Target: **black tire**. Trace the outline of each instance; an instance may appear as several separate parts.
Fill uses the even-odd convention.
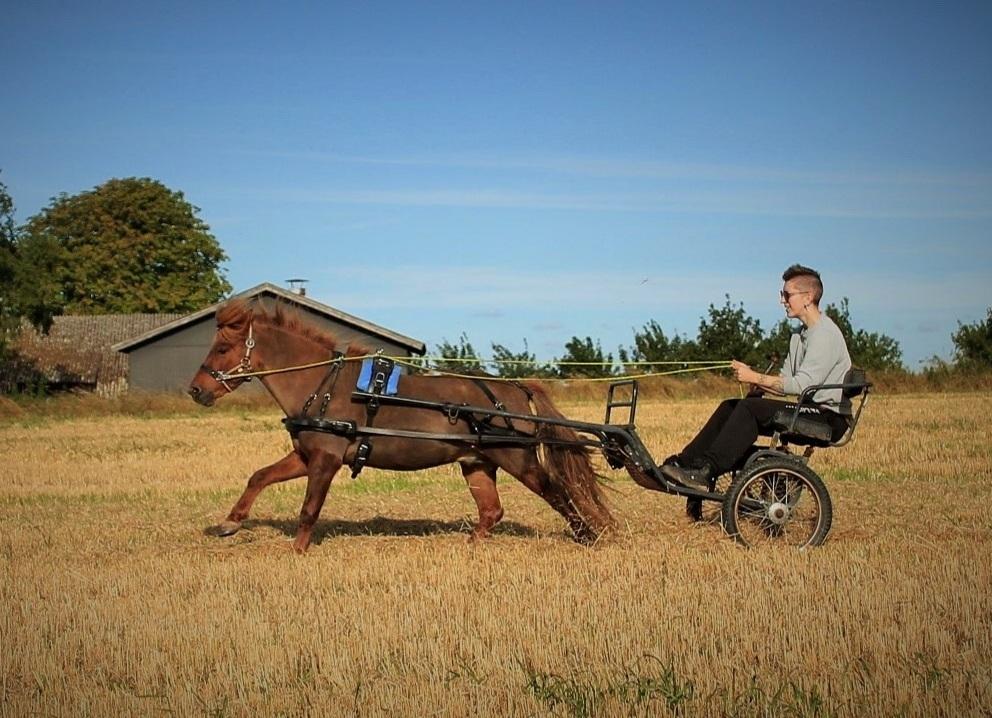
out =
[[[821,478],[806,465],[796,460],[772,458],[758,462],[739,474],[730,486],[722,506],[722,519],[724,531],[741,545],[782,544],[803,548],[821,545],[827,537],[832,521],[832,503],[827,489]]]

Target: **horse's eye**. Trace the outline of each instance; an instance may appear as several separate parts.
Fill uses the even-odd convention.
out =
[[[229,351],[230,347],[226,346],[221,346],[217,348],[217,350],[218,354],[223,355],[227,353]]]

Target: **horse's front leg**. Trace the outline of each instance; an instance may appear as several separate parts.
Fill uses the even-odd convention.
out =
[[[471,542],[488,537],[490,530],[503,518],[503,511],[497,490],[496,481],[497,468],[494,464],[480,460],[467,459],[460,462],[463,474],[478,508],[479,520],[470,537]]]
[[[307,473],[307,467],[299,453],[294,450],[279,461],[258,470],[250,477],[243,493],[230,512],[226,520],[216,527],[215,534],[222,536],[231,536],[241,528],[242,521],[247,517],[256,498],[263,489],[272,484],[299,477]]]
[[[308,481],[306,494],[300,514],[299,525],[293,547],[299,553],[305,552],[309,546],[313,527],[320,513],[333,478],[342,465],[342,456],[322,451],[317,451],[312,454],[306,469],[308,476]]]

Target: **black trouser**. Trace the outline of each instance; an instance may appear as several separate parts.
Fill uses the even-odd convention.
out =
[[[697,435],[683,450],[678,457],[680,465],[690,467],[708,464],[715,477],[732,469],[754,443],[759,435],[771,435],[774,431],[771,425],[775,413],[784,409],[793,410],[796,404],[758,397],[748,397],[743,399],[728,399],[721,403]],[[810,418],[821,418],[832,428],[833,440],[839,439],[848,427],[846,418],[834,411],[804,404],[802,416]]]

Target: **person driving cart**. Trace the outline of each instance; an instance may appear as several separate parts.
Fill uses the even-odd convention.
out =
[[[842,384],[852,364],[843,334],[834,322],[818,307],[824,291],[819,272],[795,263],[782,274],[784,285],[780,293],[780,301],[789,319],[799,319],[803,326],[800,331],[792,336],[786,361],[778,375],[761,374],[742,362],[733,360],[732,367],[738,381],[752,385],[755,391],[745,398],[724,400],[698,433],[681,452],[667,459],[661,470],[667,478],[685,484],[711,488],[717,477],[735,467],[745,456],[759,435],[772,435],[772,419],[780,409],[795,409],[795,404],[761,396],[765,391],[781,396],[800,395],[807,387],[820,384]],[[812,403],[800,408],[801,416],[825,422],[830,428],[835,442],[847,429],[852,406],[839,389],[826,389],[815,392]]]

